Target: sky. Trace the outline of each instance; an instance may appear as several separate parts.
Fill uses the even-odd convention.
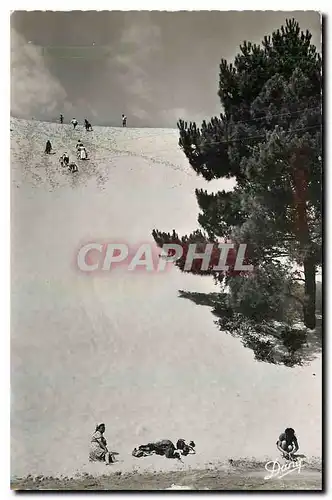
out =
[[[245,40],[260,43],[263,37],[284,24],[287,18],[295,18],[300,24],[302,30],[309,29],[313,36],[312,43],[320,49],[321,35],[321,20],[319,12],[307,11],[292,12],[272,11],[186,11],[176,12],[154,11],[16,11],[11,14],[11,112],[13,116],[24,118],[55,121],[62,112],[68,123],[74,116],[80,121],[87,117],[94,125],[120,125],[122,112],[128,116],[128,126],[141,127],[175,127],[178,118],[199,122],[221,113],[220,102],[217,96],[220,60],[224,58],[231,62],[239,50],[239,45]]]

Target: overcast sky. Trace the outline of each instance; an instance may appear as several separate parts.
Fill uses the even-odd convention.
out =
[[[321,39],[321,21],[319,13],[311,12],[248,11],[240,12],[205,11],[195,12],[160,12],[156,11],[110,12],[81,11],[61,12],[28,12],[16,11],[11,16],[11,76],[12,82],[11,109],[14,116],[53,120],[62,112],[67,122],[74,116],[81,121],[85,116],[94,124],[119,125],[121,113],[128,115],[128,125],[142,127],[175,127],[179,118],[200,121],[220,113],[220,106],[217,94],[219,66],[221,57],[231,61],[238,51],[239,44],[246,40],[259,43],[265,35],[280,27],[286,19],[293,17],[298,20],[302,30],[309,29],[313,36],[312,42],[319,48]]]

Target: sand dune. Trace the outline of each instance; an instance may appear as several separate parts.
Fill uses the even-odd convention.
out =
[[[89,438],[97,422],[105,421],[109,446],[120,453],[116,470],[182,468],[181,464],[158,457],[137,460],[130,455],[135,445],[159,438],[183,438],[196,440],[198,454],[186,459],[187,466],[198,467],[231,457],[276,458],[275,440],[286,426],[295,427],[302,451],[307,456],[321,456],[321,360],[318,356],[311,366],[290,368],[255,362],[252,351],[243,347],[240,342],[215,328],[210,310],[178,297],[179,288],[200,292],[216,290],[212,280],[182,274],[176,268],[164,274],[129,273],[123,269],[100,276],[80,275],[74,264],[79,243],[98,239],[127,241],[133,243],[152,241],[152,228],[189,232],[197,227],[197,207],[194,190],[201,187],[211,190],[232,188],[232,181],[216,181],[209,184],[194,174],[177,145],[178,135],[176,130],[94,128],[92,133],[57,124],[11,119],[12,259],[12,475],[70,473],[75,470],[90,470],[87,461]],[[57,158],[66,150],[72,157],[79,137],[85,143],[91,159],[80,166],[79,174],[73,176],[61,168]],[[43,154],[47,138],[57,153],[49,157]]]

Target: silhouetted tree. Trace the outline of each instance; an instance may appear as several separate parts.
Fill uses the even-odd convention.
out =
[[[180,238],[175,231],[171,234],[154,230],[153,235],[158,245],[172,241],[199,242],[230,240],[237,244],[248,243],[247,259],[258,269],[270,270],[275,281],[272,270],[283,257],[303,267],[304,296],[300,298],[305,326],[315,328],[316,268],[321,265],[322,249],[322,189],[321,180],[322,164],[321,111],[322,69],[321,58],[311,41],[311,33],[302,32],[296,20],[286,20],[287,24],[263,39],[261,46],[244,41],[233,64],[222,59],[220,66],[219,95],[223,112],[209,122],[203,122],[200,128],[194,123],[179,120],[180,145],[194,171],[208,180],[223,178],[234,178],[237,184],[233,191],[211,194],[197,189],[196,196],[201,211],[198,221],[202,229],[188,236]],[[263,316],[267,306],[272,307],[273,288],[269,280],[259,288],[254,284],[259,275],[240,275],[230,291],[233,298],[240,293],[247,309],[255,287],[255,296],[260,304],[260,311]],[[292,295],[291,284],[298,276],[286,274],[283,286],[278,284],[278,293],[283,290],[285,296]],[[210,272],[223,284],[234,278],[224,273]],[[264,303],[257,299],[261,292],[266,298]],[[176,264],[183,270],[183,259]]]

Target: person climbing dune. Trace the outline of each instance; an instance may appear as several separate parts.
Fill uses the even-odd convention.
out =
[[[72,163],[69,163],[68,167],[69,171],[73,173],[78,172],[78,168],[76,164],[74,162],[70,162]]]
[[[59,159],[60,164],[64,167],[64,166],[68,166],[69,164],[69,156],[67,152],[65,152]]]
[[[85,124],[86,131],[91,131],[93,130],[90,122],[86,119],[84,120]]]
[[[66,166],[70,165],[69,164],[69,156],[67,152],[66,151],[63,155],[63,161]]]
[[[50,154],[52,150],[52,146],[50,141],[48,140],[46,143],[45,152],[46,154]]]
[[[79,158],[82,160],[87,160],[87,152],[85,147],[83,145],[79,150],[79,156],[80,154]]]

